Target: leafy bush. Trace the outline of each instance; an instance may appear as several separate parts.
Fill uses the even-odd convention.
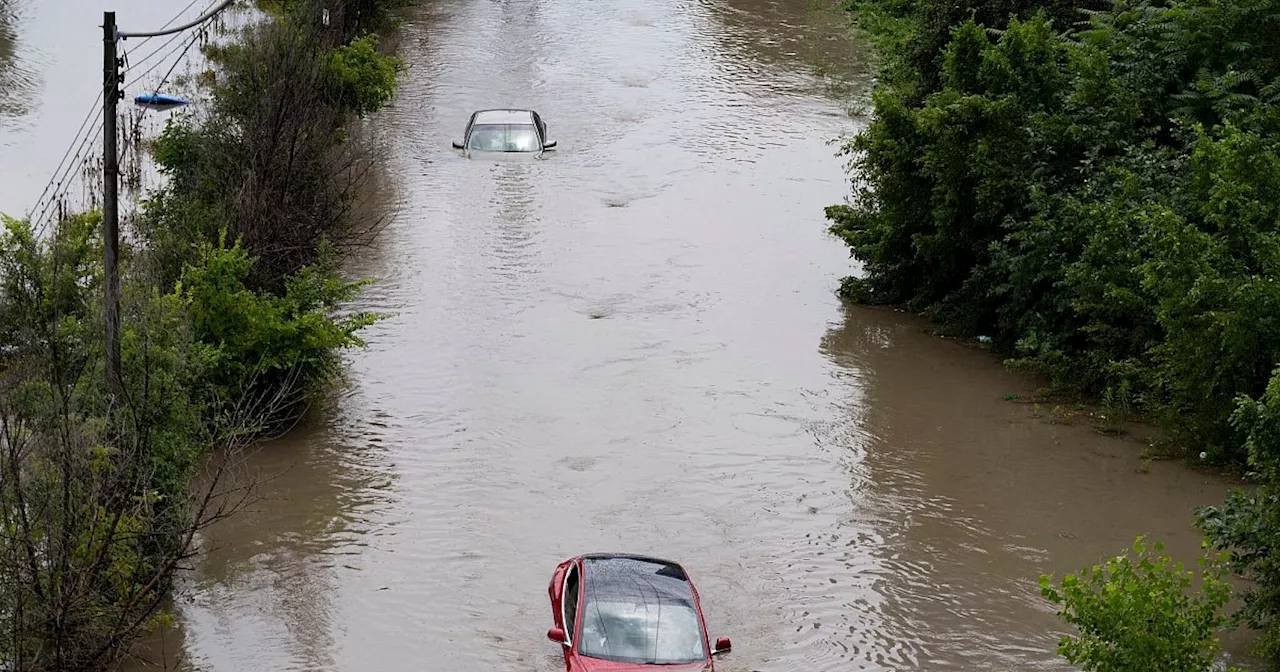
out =
[[[1195,574],[1172,561],[1158,542],[1150,552],[1141,536],[1132,545],[1133,558],[1127,552],[1098,565],[1064,577],[1059,585],[1054,587],[1051,576],[1040,576],[1042,596],[1060,607],[1059,617],[1078,631],[1059,640],[1059,653],[1086,672],[1209,672],[1220,646],[1215,633],[1225,620],[1219,613],[1230,597],[1230,588],[1222,579],[1225,570],[1217,558],[1208,557],[1202,560],[1201,586],[1199,593],[1189,594]]]
[[[216,440],[217,428],[205,424],[186,392],[203,370],[186,337],[182,315],[155,293],[130,293],[123,312],[129,317],[122,330],[122,363],[128,383],[124,408],[111,414],[105,402],[100,333],[100,215],[92,213],[57,222],[49,240],[37,240],[27,222],[8,220],[0,242],[0,329],[7,347],[3,362],[5,385],[0,388],[0,524],[0,576],[0,658],[23,670],[96,670],[120,654],[129,637],[159,613],[171,577],[191,549],[192,534],[219,514],[191,499],[189,485],[198,457]]]
[[[196,260],[186,266],[172,295],[187,315],[194,339],[208,347],[209,375],[202,382],[204,397],[212,408],[272,397],[279,411],[287,412],[326,384],[336,371],[338,351],[364,344],[355,333],[379,318],[375,314],[359,312],[335,319],[331,313],[343,302],[350,300],[365,282],[347,283],[335,278],[331,251],[322,257],[320,265],[306,267],[289,279],[283,296],[249,289],[246,283],[254,261],[238,243],[228,247],[223,239],[216,245],[204,243]]]
[[[869,288],[876,299],[938,313],[952,326],[971,333],[987,328],[995,309],[986,276],[976,271],[990,264],[991,242],[999,237],[1007,217],[1022,215],[1032,196],[1026,176],[1032,172],[1035,138],[1028,134],[1033,119],[1050,113],[1056,91],[1063,86],[1060,63],[1067,57],[1063,46],[1056,41],[1043,14],[1026,21],[1013,20],[1001,38],[992,45],[983,29],[971,20],[959,25],[943,56],[942,87],[919,108],[909,107],[909,94],[885,87],[876,93],[877,119],[846,148],[862,181],[853,203],[828,209],[832,232],[844,238],[871,274]]]
[[[336,84],[342,104],[362,116],[379,109],[385,105],[394,95],[400,61],[393,57],[381,55],[378,51],[378,35],[371,33],[333,51],[329,58],[328,69]]]
[[[0,336],[6,346],[0,361],[0,523],[0,576],[0,657],[22,670],[98,670],[121,654],[133,635],[162,615],[167,591],[176,570],[191,556],[196,532],[229,513],[235,502],[207,496],[222,489],[221,476],[237,464],[233,451],[221,458],[197,491],[191,481],[212,447],[233,446],[287,420],[337,372],[339,350],[362,344],[356,332],[378,318],[365,312],[336,317],[334,311],[364,284],[337,280],[334,252],[321,246],[315,263],[290,276],[281,295],[245,286],[254,260],[238,245],[204,243],[180,271],[180,279],[165,293],[132,265],[124,268],[121,346],[125,388],[123,406],[113,410],[105,396],[102,341],[100,214],[90,213],[58,222],[48,240],[38,241],[27,222],[7,220],[0,241]],[[146,259],[146,251],[126,250],[126,260]]]

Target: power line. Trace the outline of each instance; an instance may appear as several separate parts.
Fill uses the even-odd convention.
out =
[[[104,109],[100,104],[103,100],[104,91],[100,91],[35,204],[28,213],[28,219],[37,236],[42,235],[50,219],[57,214],[59,199],[64,196],[74,169],[84,164],[86,150],[101,137],[103,130],[97,122],[102,118]],[[233,5],[235,0],[213,0],[199,18],[175,28],[169,28],[201,0],[192,0],[159,30],[149,33],[128,33],[117,31],[119,38],[142,37],[138,47],[157,37],[172,35],[168,40],[132,64],[126,51],[121,50],[127,66],[121,73],[122,82],[125,75],[162,52],[166,52],[158,61],[132,79],[126,86],[138,85],[144,77],[159,69],[175,52],[180,52],[155,89],[163,87],[178,65],[184,59],[191,49],[207,32],[207,26],[193,34],[183,43],[170,48],[180,38],[183,31],[205,23]],[[99,127],[91,135],[86,132],[90,124]]]
[[[162,30],[167,28],[188,12],[192,7],[201,0],[191,0],[177,15],[172,18],[161,27]],[[148,36],[139,42],[137,46],[141,46],[151,40],[155,36]]]
[[[84,133],[96,110],[98,119],[102,116],[102,108],[99,104],[102,100],[103,94],[101,90],[85,117],[71,142],[67,148],[49,180],[46,184],[34,206],[28,214],[32,215],[45,199],[50,189],[58,179],[58,175],[80,139],[81,134]],[[40,214],[43,215],[43,209]]]
[[[151,51],[139,59],[135,63],[131,64],[136,67],[146,62],[178,40],[181,36],[181,34],[175,34],[162,44]],[[141,46],[141,42],[138,46]]]
[[[57,185],[50,199],[45,203],[38,216],[32,219],[32,225],[37,231],[37,236],[41,235],[46,227],[57,213],[56,203],[63,187],[68,185],[74,169],[83,164],[85,151],[93,146],[101,136],[103,130],[101,125],[97,123],[102,117],[103,109],[98,107],[91,123],[95,130],[92,134],[86,134],[75,153],[75,159],[68,163],[65,162],[66,155],[71,155],[71,146],[64,157],[65,171],[61,162],[50,182]],[[181,52],[173,62],[164,79],[156,88],[160,88],[204,32],[203,30],[190,36]],[[140,79],[164,64],[166,59],[159,61],[129,84],[137,84]],[[86,124],[81,124],[82,131]],[[87,117],[85,123],[90,123]],[[71,145],[75,147],[75,140]]]
[[[83,165],[85,150],[94,144],[101,137],[102,126],[96,122],[102,118],[103,108],[98,108],[93,124],[96,128],[95,132],[84,137],[75,153],[75,158],[65,166],[60,175],[56,173],[51,183],[56,180],[57,187],[49,199],[45,202],[38,215],[31,220],[32,227],[36,230],[37,237],[43,234],[44,229],[57,211],[56,204],[59,196],[64,193],[63,188],[68,185],[72,170],[79,166]]]
[[[231,6],[235,0],[223,0],[220,6],[212,8],[219,0],[214,0],[209,9],[199,18],[177,29],[164,30],[148,35],[157,36],[167,34],[174,31],[185,30],[205,23]],[[208,26],[204,25],[184,45],[180,45],[182,50],[156,89],[163,85],[176,67],[177,63],[181,61],[198,40],[207,34]],[[175,47],[168,52],[165,57],[131,80],[125,87],[138,84],[142,78],[154,71],[173,53],[179,48]],[[133,67],[138,66],[172,43],[180,36],[181,32],[174,32],[173,36],[163,45],[142,58]],[[131,35],[122,32],[121,35]]]
[[[181,51],[175,64],[183,58],[204,33],[204,29],[192,34],[186,41],[185,45],[179,45],[170,50],[166,56],[152,65],[144,71],[128,81],[124,88],[127,88],[139,84],[142,78],[155,71],[165,63],[169,56],[176,52],[181,48]]]
[[[162,44],[138,60],[133,66],[138,66],[147,61],[179,39],[181,33],[174,33],[171,37]],[[187,12],[190,8],[196,4],[200,0],[192,0],[181,12],[167,23],[161,28],[166,28],[175,21]],[[153,37],[146,37],[135,46],[139,47],[155,38]],[[210,9],[217,0],[213,0],[209,5]]]
[[[151,32],[123,32],[117,31],[117,35],[122,39],[126,39],[130,37],[153,37],[167,35],[173,33],[178,33],[197,26],[213,18],[232,5],[237,0],[225,0],[218,7],[209,11],[192,21],[177,27],[158,30]]]
[[[154,89],[156,92],[163,87],[179,63],[183,62],[190,48],[206,34],[206,28],[201,28],[193,37],[193,38],[174,61],[170,68],[162,78],[160,82]]]

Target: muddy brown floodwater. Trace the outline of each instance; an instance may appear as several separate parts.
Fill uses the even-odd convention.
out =
[[[1102,437],[1084,424],[1055,424],[1003,395],[1032,392],[1037,383],[1004,371],[986,352],[926,335],[924,323],[897,313],[840,306],[831,291],[850,267],[844,246],[825,235],[822,208],[848,193],[841,161],[826,142],[859,126],[845,111],[848,95],[867,79],[858,50],[828,0],[426,0],[402,32],[408,74],[394,106],[367,122],[389,158],[383,189],[391,226],[352,270],[379,280],[361,299],[362,307],[395,313],[366,334],[371,347],[350,357],[350,386],[311,424],[258,452],[252,467],[267,477],[255,508],[211,530],[178,610],[178,630],[144,652],[220,672],[247,670],[556,670],[560,654],[544,635],[550,621],[545,586],[555,562],[583,551],[619,550],[667,556],[684,562],[701,588],[714,635],[732,636],[735,648],[722,664],[728,672],[872,670],[1067,670],[1052,650],[1060,626],[1034,584],[1040,571],[1069,572],[1122,549],[1140,532],[1162,539],[1184,560],[1195,559],[1192,507],[1220,500],[1229,484],[1171,463],[1140,464],[1136,442]],[[473,109],[509,105],[539,109],[560,149],[547,161],[488,163],[459,158],[448,149]],[[4,25],[0,10],[0,62],[34,43]],[[6,76],[36,85],[45,74],[18,69]],[[11,127],[10,147],[33,142]],[[39,187],[45,174],[34,169],[22,181]]]

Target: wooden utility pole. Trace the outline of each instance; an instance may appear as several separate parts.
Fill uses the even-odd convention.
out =
[[[115,12],[104,12],[104,146],[103,150],[104,200],[103,225],[105,281],[104,306],[105,328],[105,371],[106,387],[113,405],[122,400],[124,395],[120,345],[120,287],[118,263],[119,239],[117,125],[117,103],[121,96],[120,85],[122,63],[117,54],[118,35]]]
[[[104,11],[103,34],[104,91],[103,164],[104,191],[103,226],[105,279],[104,306],[105,338],[105,383],[113,406],[124,400],[124,384],[121,361],[120,331],[120,282],[118,265],[119,231],[118,191],[119,183],[117,113],[117,103],[123,95],[121,88],[123,62],[117,54],[118,41],[132,37],[157,37],[178,33],[204,23],[232,5],[236,0],[224,0],[219,5],[194,20],[179,26],[150,32],[123,32],[118,30],[115,12]]]

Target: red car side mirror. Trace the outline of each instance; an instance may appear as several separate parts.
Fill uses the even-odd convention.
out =
[[[727,637],[721,637],[716,640],[715,646],[712,651],[712,655],[717,655],[731,651],[731,640]]]
[[[565,645],[567,641],[567,637],[565,631],[559,627],[553,627],[548,630],[547,635],[548,639],[561,645]]]

